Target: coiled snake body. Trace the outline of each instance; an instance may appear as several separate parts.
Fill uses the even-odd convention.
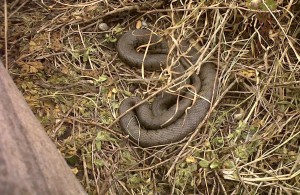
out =
[[[147,103],[141,105],[125,114],[119,121],[120,126],[131,139],[143,147],[162,145],[179,141],[196,129],[196,128],[206,115],[215,94],[216,85],[214,83],[216,74],[215,65],[211,63],[204,63],[201,67],[200,75],[192,75],[189,81],[194,87],[199,96],[192,106],[192,100],[193,94],[187,92],[185,96],[189,98],[182,98],[177,105],[176,98],[171,95],[165,94],[160,100],[153,104],[154,108],[151,109],[151,105]],[[147,30],[140,29],[125,33],[118,41],[117,48],[119,58],[129,66],[142,67],[143,63],[145,70],[159,70],[166,65],[168,54],[167,42],[159,42],[160,37],[153,34]],[[119,110],[120,115],[128,110],[141,101],[139,97],[131,97],[124,100],[121,104]],[[159,43],[151,48],[155,53],[148,52],[146,56],[142,53],[137,52],[136,48],[143,44],[150,43]],[[179,63],[175,66],[174,70],[182,73],[185,69],[183,65],[185,62],[182,58]],[[191,62],[194,63],[197,59],[198,55],[195,50],[191,50]],[[185,109],[191,105],[190,109]]]

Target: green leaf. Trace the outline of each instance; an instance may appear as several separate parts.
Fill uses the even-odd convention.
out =
[[[249,154],[246,147],[244,146],[239,146],[235,149],[235,153],[240,159],[247,160],[249,156]]]
[[[235,165],[233,161],[231,160],[227,160],[223,163],[223,167],[226,169],[230,169],[235,168]]]
[[[212,141],[213,144],[217,146],[223,146],[224,144],[224,139],[221,137],[215,137]]]
[[[268,11],[267,7],[272,11],[277,9],[277,1],[273,0],[251,0],[247,0],[247,7],[251,9],[259,10],[259,9],[264,11]],[[264,5],[263,1],[266,3]]]
[[[96,141],[95,144],[97,151],[100,151],[102,148],[102,142],[100,141]]]
[[[199,163],[199,165],[203,168],[208,168],[210,163],[209,161],[205,160],[201,160]]]
[[[214,161],[210,164],[210,168],[212,169],[216,169],[220,167],[220,162],[216,160]]]
[[[111,137],[111,134],[109,132],[105,131],[101,131],[97,133],[96,141],[115,141],[115,139]]]
[[[99,168],[103,167],[105,164],[105,162],[103,160],[99,159],[95,159],[94,162],[95,165]]]
[[[105,34],[105,38],[106,42],[110,42],[113,43],[117,42],[117,39],[113,36],[109,34]]]
[[[108,142],[113,141],[111,142],[117,141],[113,138],[112,138],[110,133],[106,131],[101,131],[99,132],[98,132],[96,137],[95,140],[95,145],[97,150],[100,151],[102,147],[102,142]]]
[[[74,156],[65,157],[65,159],[69,165],[73,166],[76,165],[77,162],[79,162],[79,157],[76,155],[72,155]]]
[[[129,182],[132,184],[139,184],[141,182],[141,178],[136,174],[134,175],[133,175],[129,178]]]
[[[128,165],[131,166],[136,163],[134,159],[129,151],[125,151],[121,153],[121,160],[122,164]]]
[[[107,75],[103,75],[99,76],[99,77],[96,81],[100,83],[101,83],[107,80],[108,79]]]
[[[265,0],[265,3],[267,6],[271,11],[276,10],[277,6],[277,2],[273,0]],[[265,5],[263,5],[264,7],[263,6],[263,11],[264,9],[267,10],[266,6],[265,8]]]

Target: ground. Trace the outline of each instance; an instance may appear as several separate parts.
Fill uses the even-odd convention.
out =
[[[300,66],[300,3],[295,0],[286,1],[262,0],[228,2],[220,0],[212,1],[149,1],[125,0],[99,1],[51,0],[47,1],[33,0],[6,0],[1,8],[0,47],[3,62],[33,111],[75,174],[89,194],[295,194],[300,193]],[[194,133],[181,142],[158,148],[143,149],[130,142],[118,125],[118,107],[123,99],[130,96],[148,97],[170,81],[168,74],[145,72],[144,77],[140,69],[132,69],[118,59],[116,48],[116,41],[126,30],[146,27],[168,39],[171,45],[179,39],[184,39],[195,45],[202,53],[200,62],[211,61],[217,64],[219,86],[218,95],[206,120]]]

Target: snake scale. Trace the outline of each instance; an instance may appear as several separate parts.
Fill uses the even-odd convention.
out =
[[[216,68],[214,64],[209,62],[202,64],[199,75],[193,74],[186,82],[193,85],[197,95],[196,101],[191,101],[194,95],[189,92],[182,92],[186,98],[182,98],[179,100],[173,95],[165,93],[152,104],[145,103],[127,112],[131,108],[142,100],[138,97],[130,97],[123,100],[119,108],[119,115],[128,112],[124,116],[120,118],[119,123],[123,131],[134,141],[139,145],[143,147],[157,146],[176,142],[184,138],[196,128],[206,115],[214,98],[216,91],[215,79],[216,75]],[[117,50],[120,59],[129,66],[141,68],[143,64],[145,70],[156,71],[166,67],[169,49],[166,41],[160,41],[160,37],[150,32],[152,31],[141,29],[129,31],[121,36],[117,44]],[[187,65],[186,59],[180,59],[173,69],[180,76],[184,71]],[[152,44],[146,56],[143,53],[135,51],[137,47],[148,43]],[[199,56],[192,48],[189,54],[192,55],[190,61],[194,64]]]

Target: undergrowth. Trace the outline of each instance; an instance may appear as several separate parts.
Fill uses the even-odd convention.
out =
[[[0,51],[11,75],[41,123],[89,194],[295,194],[300,193],[300,77],[300,4],[297,0],[283,1],[266,0],[240,1],[172,1],[146,1],[126,0],[100,1],[88,0],[84,1],[60,0],[45,1],[15,0],[7,3],[6,21],[1,17],[1,36]],[[217,63],[219,88],[217,98],[208,115],[208,119],[191,135],[181,142],[158,148],[143,149],[130,142],[118,127],[118,108],[121,101],[130,96],[148,97],[170,81],[168,71],[154,73],[130,68],[119,60],[115,48],[118,38],[128,29],[147,28],[163,36],[174,47],[182,40],[188,41],[202,52],[195,71],[201,71],[201,63],[208,61]],[[4,5],[0,13],[5,16]]]

